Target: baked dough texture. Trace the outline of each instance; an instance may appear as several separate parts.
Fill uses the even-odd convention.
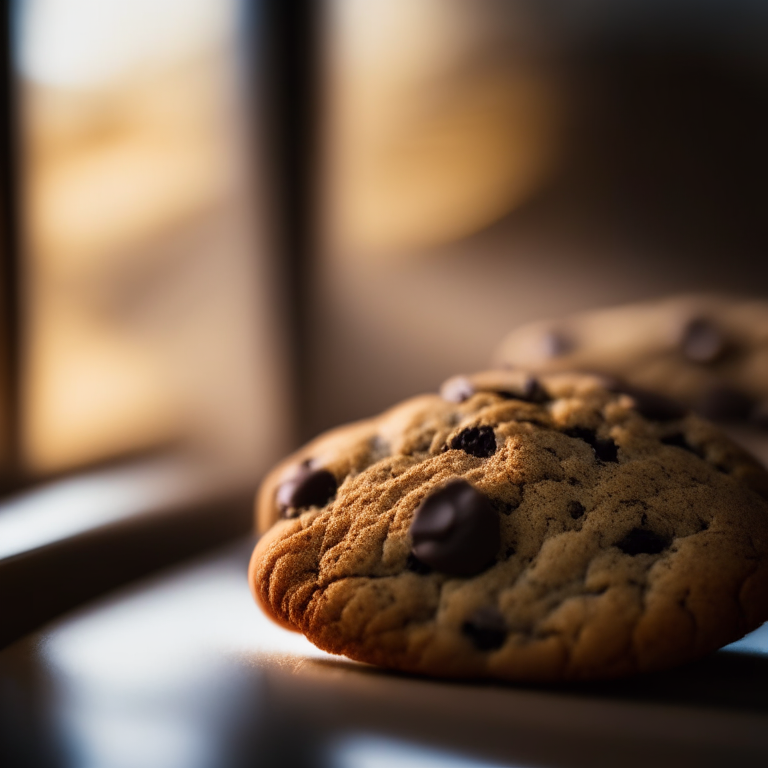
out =
[[[279,465],[264,482],[257,504],[258,526],[265,532],[254,551],[249,574],[252,591],[267,614],[282,625],[301,632],[326,651],[389,668],[436,676],[542,682],[608,678],[664,668],[700,657],[746,634],[768,618],[768,476],[763,468],[708,421],[640,392],[613,392],[600,377],[578,374],[530,375],[521,371],[491,371],[448,381],[439,394],[415,397],[372,419],[335,430],[315,440]]]
[[[660,392],[677,399],[706,417],[718,421],[746,421],[768,429],[768,302],[721,295],[680,295],[644,302],[590,311],[525,324],[510,332],[501,343],[494,356],[494,364],[500,367],[518,367],[537,372],[583,371],[613,376],[626,383]]]

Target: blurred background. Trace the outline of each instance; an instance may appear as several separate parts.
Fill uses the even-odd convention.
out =
[[[0,200],[0,373],[1,477],[6,493],[104,468],[183,458],[175,484],[196,495],[202,472],[221,494],[242,488],[249,498],[266,468],[298,443],[335,424],[373,414],[401,398],[437,388],[448,375],[486,367],[506,332],[528,320],[680,292],[717,291],[768,298],[768,4],[752,0],[179,0],[13,0],[4,18]],[[98,522],[106,498],[159,488],[145,477],[101,490],[91,520]],[[143,533],[132,545],[138,559],[162,565],[165,545],[190,518],[180,517],[150,556]],[[72,504],[56,507],[38,528],[84,503],[75,487]],[[237,520],[241,535],[251,526],[248,505]],[[31,520],[25,506],[0,520]],[[135,509],[150,509],[145,493]]]
[[[249,109],[242,44],[245,9],[234,0],[175,0],[102,3],[91,0],[30,0],[15,3],[14,54],[17,116],[15,154],[18,203],[19,381],[19,446],[22,468],[38,476],[144,451],[194,445],[226,463],[250,470],[287,444],[279,440],[287,406],[280,333],[262,233],[265,190],[256,191],[255,141],[247,121]]]
[[[227,0],[100,1],[92,0],[19,0],[14,4],[13,65],[15,112],[13,167],[17,324],[11,330],[18,355],[8,388],[18,393],[18,457],[24,472],[39,476],[145,451],[190,446],[254,477],[293,443],[340,422],[372,414],[403,396],[434,388],[450,373],[484,367],[504,333],[524,320],[679,291],[715,289],[757,294],[766,293],[768,122],[767,5],[749,0],[726,2],[463,0],[327,0],[272,22],[268,5]]]
[[[310,347],[314,388],[310,395],[312,429],[373,411],[408,393],[431,389],[448,373],[484,367],[505,332],[522,321],[680,291],[717,290],[765,294],[768,277],[766,211],[768,92],[766,88],[766,5],[758,2],[615,1],[437,0],[358,2],[327,2],[323,142],[319,182],[322,232]]]

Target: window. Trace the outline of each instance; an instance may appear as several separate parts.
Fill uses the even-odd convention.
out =
[[[213,461],[252,473],[286,446],[287,385],[262,208],[265,195],[255,184],[257,159],[248,91],[253,78],[244,65],[241,47],[243,6],[235,0],[26,0],[16,5],[20,163],[21,392],[20,439],[25,471],[38,476],[171,447],[205,451]]]

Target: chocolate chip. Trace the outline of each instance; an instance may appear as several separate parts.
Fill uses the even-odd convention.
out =
[[[690,444],[683,433],[674,433],[674,434],[662,437],[659,441],[665,445],[681,448],[693,453],[702,458],[702,452],[697,448]]]
[[[577,519],[583,516],[585,509],[584,505],[577,501],[573,500],[568,503],[568,511],[570,515],[573,519]]]
[[[568,429],[563,430],[563,434],[565,434],[569,437],[574,437],[578,440],[582,440],[586,443],[592,444],[597,438],[597,434],[594,429],[588,429],[585,427],[568,427]]]
[[[667,421],[681,418],[686,415],[687,410],[681,403],[657,393],[626,385],[619,385],[611,388],[611,390],[629,395],[634,401],[634,408],[639,414],[648,419],[658,421]]]
[[[528,377],[523,383],[519,390],[514,391],[510,390],[497,390],[496,394],[506,399],[515,399],[538,404],[548,402],[552,399],[547,391],[535,377]]]
[[[680,349],[684,356],[693,363],[709,364],[713,363],[723,356],[727,349],[727,341],[722,331],[711,320],[701,317],[690,319],[683,328],[680,340]]]
[[[543,359],[550,359],[564,356],[570,353],[575,347],[574,340],[561,331],[551,330],[542,336],[540,343],[540,354]]]
[[[504,644],[507,634],[506,624],[500,612],[494,608],[484,607],[474,611],[462,625],[462,633],[468,637],[476,648],[483,651],[496,650]]]
[[[472,427],[464,429],[453,438],[450,444],[450,448],[461,450],[469,454],[478,458],[487,458],[493,455],[496,451],[497,446],[493,428],[488,426],[482,426],[480,427]]]
[[[612,439],[608,438],[599,438],[594,430],[582,427],[574,427],[565,430],[564,433],[569,436],[585,441],[592,447],[596,456],[600,461],[607,462],[618,462],[618,447]]]
[[[658,554],[669,546],[670,540],[652,531],[645,530],[640,528],[634,528],[621,539],[616,545],[623,553],[633,556],[640,554]]]
[[[420,561],[440,572],[455,576],[470,576],[479,573],[489,567],[497,554],[500,544],[499,516],[488,499],[464,480],[455,480],[428,496],[416,511],[409,532],[413,542],[412,549],[413,555]]]
[[[413,553],[409,553],[406,562],[406,569],[421,575],[425,575],[431,573],[433,569],[428,565],[417,558]]]
[[[445,381],[441,386],[439,392],[441,397],[448,402],[460,403],[466,400],[476,392],[475,388],[467,378],[462,376],[455,376]]]
[[[294,491],[303,478],[307,476],[311,471],[310,466],[310,461],[306,460],[300,464],[293,467],[291,475],[281,483],[276,492],[276,502],[281,511],[283,511],[290,506],[290,501]]]
[[[709,389],[700,397],[696,405],[696,410],[707,418],[715,420],[740,420],[749,418],[755,406],[754,400],[745,393],[727,386],[717,386]]]
[[[534,377],[528,377],[523,385],[520,399],[534,403],[542,403],[547,402],[551,399],[548,392],[541,384],[539,380]]]
[[[618,462],[618,447],[612,439],[608,438],[604,439],[598,438],[593,445],[593,448],[596,455],[599,460],[605,462]]]
[[[595,431],[587,428],[579,427],[571,427],[564,430],[564,434],[571,437],[582,440],[591,445],[597,439]]]
[[[320,507],[325,505],[335,496],[337,489],[335,477],[329,471],[322,469],[311,470],[308,462],[298,466],[293,476],[281,484],[276,495],[276,500],[284,517],[295,517],[299,509],[315,506]]]

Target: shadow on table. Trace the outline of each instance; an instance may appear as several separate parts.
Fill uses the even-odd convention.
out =
[[[702,660],[668,671],[649,674],[621,681],[611,681],[578,685],[571,689],[582,695],[612,697],[657,703],[672,704],[768,712],[768,656],[750,653],[718,652]]]
[[[563,695],[584,696],[609,699],[613,698],[638,702],[768,712],[768,655],[720,651],[696,662],[673,669],[619,680],[540,686],[480,680],[472,681],[443,681],[425,677],[420,679],[439,685],[459,686],[557,693]],[[334,671],[407,680],[414,680],[413,675],[373,667],[341,659],[315,659],[305,664]]]

